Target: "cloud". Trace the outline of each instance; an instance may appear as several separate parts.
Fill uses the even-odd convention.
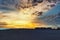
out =
[[[6,22],[0,22],[0,28],[4,28],[7,24]]]

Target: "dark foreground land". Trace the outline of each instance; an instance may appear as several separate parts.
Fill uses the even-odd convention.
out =
[[[0,40],[60,40],[60,30],[56,30],[48,29],[33,29],[35,30],[31,29],[33,30],[23,29],[11,29],[9,30],[1,30],[0,33]]]

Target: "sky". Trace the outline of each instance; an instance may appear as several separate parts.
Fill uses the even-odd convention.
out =
[[[56,5],[54,7],[50,7],[51,6],[50,3],[48,4],[46,3],[46,4],[44,4],[42,3],[43,5],[40,5],[40,3],[38,3],[38,1],[37,1],[37,6],[34,6],[35,7],[34,9],[36,9],[36,10],[34,10],[34,13],[35,11],[41,12],[42,11],[43,12],[43,15],[42,16],[38,16],[39,19],[43,20],[44,23],[46,23],[48,27],[54,26],[55,27],[55,26],[58,26],[58,27],[60,26],[60,21],[59,21],[60,19],[59,18],[60,18],[58,15],[60,12],[59,11],[60,11],[60,3],[59,0],[57,1]],[[2,13],[3,15],[12,16],[10,18],[7,18],[7,19],[10,19],[11,18],[11,19],[15,18],[15,16],[17,16],[16,18],[18,18],[18,16],[15,14],[19,12],[17,10],[20,10],[18,9],[19,7],[19,5],[22,6],[20,5],[21,3],[19,3],[20,1],[19,0],[16,0],[15,1],[14,0],[12,1],[12,0],[0,0],[0,13]],[[56,1],[53,1],[53,3],[51,3],[51,4],[54,4],[54,2],[56,2]],[[49,8],[44,10],[45,7],[46,6],[46,8]],[[51,16],[54,16],[54,19]],[[49,7],[46,6],[47,4]],[[34,4],[36,3],[36,0]],[[39,7],[42,6],[42,8]],[[57,17],[55,17],[55,14]],[[1,21],[3,18],[2,19],[0,18]],[[15,15],[15,16],[12,15]],[[40,10],[42,10],[40,11]],[[6,19],[4,18],[4,19]],[[59,3],[58,3],[59,2]],[[33,7],[33,6],[32,6]],[[49,9],[49,10],[48,10]],[[47,11],[46,10],[47,10]],[[46,11],[46,12],[45,11]],[[32,13],[33,13],[33,12]],[[5,21],[5,20],[4,21]]]

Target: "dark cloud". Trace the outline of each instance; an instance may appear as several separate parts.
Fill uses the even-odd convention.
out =
[[[4,22],[0,22],[0,28],[2,28],[6,26],[8,24]]]

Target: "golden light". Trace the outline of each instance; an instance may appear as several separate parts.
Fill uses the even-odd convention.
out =
[[[4,27],[7,28],[30,28],[28,29],[33,28],[35,28],[36,24],[34,22],[33,24],[33,20],[36,18],[36,15],[32,15],[33,12],[34,11],[29,8],[27,8],[19,10],[18,14],[17,15],[17,16],[12,15],[10,16],[5,20],[2,20],[8,24]],[[10,20],[10,18],[11,18],[11,19]]]
[[[44,12],[49,9],[51,8],[47,7],[47,3],[45,2],[41,2],[43,3],[38,3],[38,5],[36,6],[31,6],[27,8],[23,8],[19,9],[17,13],[13,12],[11,12],[3,15],[5,15],[2,19],[2,15],[0,15],[1,17],[0,22],[4,22],[8,24],[6,26],[5,24],[3,28],[26,28],[30,29],[31,28],[35,28],[39,26],[39,27],[42,26],[40,27],[45,26],[46,26],[45,23],[41,22],[40,23],[36,23],[34,22],[37,17],[37,13],[40,12]],[[33,0],[31,0],[31,1],[32,1]],[[31,4],[32,4],[32,3],[31,2]],[[46,4],[46,5],[45,6],[45,4]],[[23,6],[23,5],[22,4],[22,6]],[[47,8],[47,9],[46,10],[46,8]]]
[[[37,17],[37,14],[36,16],[37,13],[35,15],[36,10],[32,7],[29,8],[21,9],[20,9],[17,14],[14,14],[13,12],[6,16],[8,17],[4,18],[2,19],[4,20],[0,20],[7,23],[7,25],[3,28],[24,28],[33,29],[37,27],[38,26],[41,26],[45,24],[39,23],[34,23],[33,20],[34,22]],[[33,15],[33,13],[34,13],[34,14]],[[42,25],[40,25],[40,24],[41,24]]]

